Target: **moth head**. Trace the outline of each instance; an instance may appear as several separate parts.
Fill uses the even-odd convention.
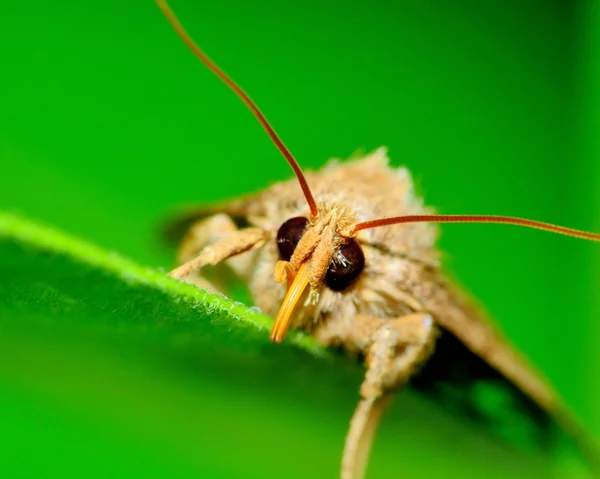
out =
[[[308,292],[315,292],[324,287],[339,292],[346,290],[351,287],[365,269],[365,258],[362,248],[351,232],[356,222],[352,212],[340,207],[335,206],[328,209],[320,209],[316,218],[294,217],[287,220],[280,226],[276,238],[280,259],[276,264],[274,274],[275,281],[287,283],[288,289],[275,320],[270,339],[276,342],[282,341],[292,321],[294,310]]]
[[[288,263],[294,270],[299,270],[300,266],[314,259],[313,286],[320,286],[322,282],[330,289],[334,291],[343,291],[353,284],[365,267],[365,258],[361,246],[355,238],[336,231],[331,235],[322,232],[322,229],[310,223],[310,219],[303,217],[294,217],[284,222],[279,229],[276,239],[280,257],[280,263]],[[287,268],[280,264],[277,269]],[[327,242],[322,247],[318,242]]]
[[[339,291],[349,288],[360,275],[365,265],[364,256],[355,235],[360,231],[371,228],[419,222],[454,223],[497,223],[528,227],[594,241],[600,241],[600,234],[582,231],[527,219],[502,216],[474,215],[414,215],[375,219],[359,223],[353,213],[335,205],[318,205],[313,195],[298,163],[262,113],[246,93],[213,62],[193,41],[179,22],[165,0],[155,1],[177,33],[198,58],[230,88],[249,108],[294,171],[307,202],[310,212],[309,218],[290,218],[280,226],[277,236],[277,242],[281,258],[276,264],[274,274],[276,281],[287,282],[288,290],[276,318],[271,334],[271,339],[277,342],[282,341],[289,327],[294,310],[303,294],[310,288],[315,289],[326,287]]]

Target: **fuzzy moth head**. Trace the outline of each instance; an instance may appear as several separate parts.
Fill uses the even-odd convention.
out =
[[[197,46],[181,25],[170,8],[164,0],[155,1],[175,30],[193,53],[243,101],[260,123],[293,170],[309,207],[310,215],[306,218],[297,217],[286,220],[278,230],[277,242],[281,260],[275,264],[274,277],[277,282],[287,282],[288,290],[277,315],[271,334],[271,340],[281,342],[290,326],[295,309],[303,295],[327,287],[335,291],[342,291],[350,286],[359,277],[365,266],[364,254],[355,236],[359,231],[377,227],[420,222],[453,223],[497,223],[528,227],[594,241],[600,241],[600,234],[582,231],[527,219],[502,216],[474,215],[410,215],[376,219],[359,223],[354,213],[336,205],[318,204],[313,195],[298,163],[262,113],[246,93],[232,80]]]
[[[321,287],[326,287],[334,291],[342,291],[350,287],[361,274],[365,265],[365,257],[359,242],[350,233],[356,224],[356,218],[354,213],[338,206],[320,208],[317,217],[311,219],[303,217],[293,217],[284,222],[279,229],[276,237],[280,260],[276,265],[274,273],[275,280],[282,283],[287,280],[288,290],[277,315],[271,334],[271,339],[276,342],[282,341],[292,321],[294,310],[306,293],[317,293]]]

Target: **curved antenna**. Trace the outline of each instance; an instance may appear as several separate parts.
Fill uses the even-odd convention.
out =
[[[277,134],[264,115],[246,93],[219,67],[198,47],[183,27],[165,0],[155,0],[157,5],[163,13],[173,28],[183,41],[192,51],[198,59],[202,62],[219,78],[242,100],[255,116],[275,145],[285,158],[295,173],[310,209],[313,218],[318,217],[318,210],[317,205],[302,171],[298,163],[294,157]]]
[[[563,235],[594,241],[600,241],[600,234],[578,230],[543,222],[515,217],[488,215],[408,215],[404,216],[385,218],[359,223],[353,228],[353,233],[363,230],[372,228],[397,224],[426,222],[447,223],[489,223],[506,224],[520,226],[547,231]]]

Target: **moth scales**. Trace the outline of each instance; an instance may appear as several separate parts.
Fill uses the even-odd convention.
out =
[[[164,0],[155,1],[170,23],[191,51],[247,105],[294,171],[295,179],[275,184],[257,194],[188,212],[173,223],[173,231],[185,231],[178,252],[178,265],[169,275],[212,290],[219,289],[199,273],[204,266],[225,263],[247,283],[254,301],[265,313],[276,316],[270,337],[276,343],[282,342],[290,327],[304,329],[325,346],[335,346],[364,358],[367,371],[360,389],[360,401],[351,420],[344,447],[340,471],[341,479],[359,479],[364,477],[371,445],[383,410],[395,391],[408,384],[436,397],[452,386],[461,390],[461,395],[446,399],[476,415],[485,415],[470,403],[474,382],[484,380],[505,386],[514,398],[515,406],[543,426],[551,419],[572,436],[596,473],[600,472],[597,448],[545,378],[519,353],[493,324],[480,307],[450,280],[441,268],[436,242],[438,223],[496,223],[527,227],[599,242],[600,234],[592,233],[521,218],[486,215],[436,215],[414,192],[411,176],[406,168],[390,168],[384,147],[350,162],[330,163],[318,171],[305,173],[250,97],[213,62],[192,40]]]

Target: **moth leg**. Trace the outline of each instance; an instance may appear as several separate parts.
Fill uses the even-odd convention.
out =
[[[227,214],[215,214],[192,223],[187,229],[180,242],[177,252],[176,259],[179,264],[183,264],[196,257],[201,250],[207,246],[237,231],[238,228],[232,219]]]
[[[215,289],[210,283],[198,274],[202,267],[209,265],[214,265],[261,245],[269,236],[268,232],[260,228],[251,227],[242,229],[238,229],[233,221],[228,215],[218,214],[198,222],[193,225],[183,239],[177,255],[178,261],[183,263],[168,274],[175,278],[179,278],[210,289]],[[239,257],[229,261],[228,265],[237,273],[244,276],[249,267],[248,262]]]
[[[360,389],[361,398],[352,418],[346,439],[342,461],[341,479],[363,479],[375,433],[384,408],[391,401],[392,391],[402,386],[433,351],[436,335],[436,329],[432,317],[426,314],[416,313],[410,315],[389,320],[359,315],[357,322],[362,324],[356,329],[358,336],[353,338],[357,344],[367,344],[365,351],[367,371]],[[376,332],[367,339],[364,334],[374,330]]]
[[[176,256],[178,265],[183,265],[194,258],[207,246],[237,231],[238,229],[233,219],[226,214],[216,214],[197,220],[187,227],[186,231],[181,240]],[[183,278],[187,282],[201,288],[216,292],[220,291],[221,288],[217,287],[197,270],[190,273]]]

